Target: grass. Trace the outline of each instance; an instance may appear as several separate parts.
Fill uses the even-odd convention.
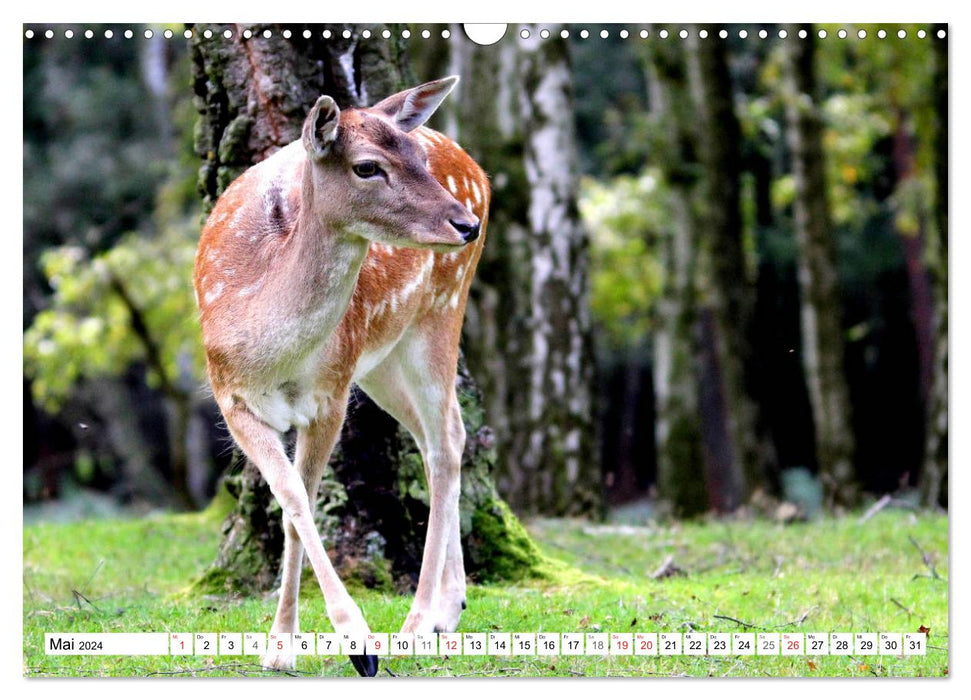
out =
[[[576,521],[540,520],[528,527],[545,553],[568,564],[555,582],[470,587],[460,631],[550,632],[760,632],[907,632],[930,628],[929,651],[924,657],[852,656],[743,657],[426,657],[382,659],[380,675],[410,676],[701,676],[705,677],[940,676],[948,675],[948,537],[946,516],[883,511],[862,525],[854,517],[786,525],[763,521],[715,521],[646,527],[598,526]],[[278,676],[260,669],[254,657],[146,657],[46,656],[43,651],[44,632],[127,632],[268,631],[275,606],[274,600],[187,596],[182,592],[188,582],[212,560],[220,537],[218,517],[214,513],[25,526],[23,535],[24,675],[28,677],[74,676]],[[411,598],[361,590],[353,592],[373,631],[396,631],[407,614]],[[299,657],[297,676],[355,676],[346,657]],[[331,631],[318,588],[311,583],[303,588],[301,621],[307,631]],[[651,577],[667,560],[673,576]]]

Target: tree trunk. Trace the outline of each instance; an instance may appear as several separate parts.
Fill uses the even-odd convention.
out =
[[[928,507],[947,505],[948,445],[948,174],[948,38],[936,38],[937,30],[948,26],[936,25],[932,33],[935,59],[934,106],[938,121],[934,141],[935,173],[935,234],[928,237],[929,251],[929,268],[931,272],[934,304],[934,339],[932,373],[927,400],[927,430],[924,462],[920,485],[923,504]]]
[[[700,275],[703,296],[714,323],[711,342],[714,357],[720,368],[720,394],[725,406],[723,414],[734,466],[730,469],[739,481],[740,497],[745,498],[764,482],[766,473],[774,467],[775,456],[759,413],[760,404],[755,389],[756,370],[751,342],[755,299],[754,272],[746,268],[741,202],[742,155],[740,150],[741,130],[734,108],[731,78],[729,74],[725,41],[700,40],[693,31],[689,43],[692,90],[699,109],[699,139],[701,162],[704,172],[701,201],[699,254],[705,274]],[[711,37],[717,32],[715,26],[707,26]]]
[[[196,148],[202,159],[199,186],[208,208],[239,173],[298,137],[304,118],[319,94],[331,94],[342,108],[369,105],[413,83],[400,39],[362,39],[363,26],[351,27],[351,38],[343,38],[344,25],[327,25],[331,39],[321,39],[325,26],[314,26],[312,38],[303,38],[303,27],[293,27],[290,40],[281,35],[284,27],[272,25],[196,25],[192,49],[199,121]],[[317,508],[317,522],[332,560],[342,576],[370,585],[409,589],[416,585],[428,514],[428,498],[420,454],[411,437],[362,393],[354,391],[338,447],[324,476]],[[540,557],[505,505],[497,497],[491,476],[495,461],[492,431],[484,424],[480,395],[468,374],[461,369],[456,382],[468,437],[462,464],[461,527],[467,572],[480,580],[533,575]],[[242,472],[225,480],[237,504],[224,524],[225,536],[214,563],[200,582],[205,588],[221,590],[267,590],[276,581],[282,547],[280,509],[258,471],[248,462]],[[383,26],[368,25],[372,37],[380,37]],[[214,31],[211,40],[199,35],[206,28]],[[221,37],[227,27],[234,33],[231,39]],[[400,28],[391,27],[393,36],[400,37]]]
[[[794,202],[800,294],[803,364],[813,413],[817,463],[829,505],[854,505],[859,495],[853,467],[854,447],[849,396],[844,370],[844,345],[840,288],[837,271],[836,248],[830,214],[823,147],[823,123],[819,112],[815,68],[815,39],[811,27],[805,40],[797,38],[798,26],[789,27],[790,38],[786,42],[785,96],[788,138],[792,156],[796,194]]]
[[[548,26],[554,38],[540,40],[539,27],[529,26],[531,39],[520,41],[518,27],[493,47],[478,47],[465,38],[460,26],[453,29],[453,71],[463,76],[453,125],[463,144],[491,175],[494,207],[490,215],[489,237],[470,299],[466,329],[472,369],[484,380],[489,420],[495,424],[499,449],[498,487],[517,512],[557,515],[599,514],[603,504],[593,405],[593,358],[586,283],[587,241],[576,210],[577,184],[571,77],[567,45],[556,26]]]
[[[699,182],[693,126],[694,118],[682,48],[675,42],[659,42],[651,45],[647,66],[651,116],[659,125],[666,137],[658,142],[656,158],[671,191],[671,226],[661,234],[658,246],[662,268],[666,272],[661,296],[657,303],[654,348],[655,391],[657,406],[655,423],[659,496],[671,506],[675,515],[688,516],[703,512],[709,508],[708,479],[704,455],[699,390],[699,342],[696,285],[696,228],[692,216],[692,204]]]

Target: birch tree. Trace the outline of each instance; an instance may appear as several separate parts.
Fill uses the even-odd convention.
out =
[[[602,507],[592,394],[593,364],[587,285],[587,237],[576,210],[577,176],[570,63],[566,41],[559,37],[559,27],[550,25],[551,38],[540,39],[540,27],[532,25],[511,29],[503,40],[489,47],[475,46],[457,25],[452,31],[452,71],[462,75],[453,127],[463,144],[491,175],[493,192],[489,237],[470,299],[466,330],[470,363],[483,382],[489,419],[496,427],[499,456],[497,484],[516,511],[559,515],[597,512]],[[522,28],[531,32],[528,39],[519,38]]]

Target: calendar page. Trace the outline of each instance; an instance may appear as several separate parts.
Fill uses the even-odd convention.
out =
[[[657,22],[650,6],[627,8],[624,21],[478,24],[394,22],[336,23],[323,5],[281,23],[23,23],[23,677],[252,678],[696,678],[947,677],[950,669],[948,225],[951,24],[943,23]]]

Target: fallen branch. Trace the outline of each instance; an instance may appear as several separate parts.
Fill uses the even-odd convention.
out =
[[[909,615],[913,616],[913,612],[901,603],[894,598],[891,597],[890,599],[892,603],[893,603],[898,607],[904,611]]]
[[[931,573],[931,577],[938,580],[943,580],[936,570],[931,557],[930,556],[911,535],[908,535],[909,540],[921,555],[924,564],[927,566]],[[912,580],[923,576],[915,574]]]
[[[793,621],[787,622],[782,624],[775,627],[777,629],[785,627],[794,626],[802,624],[810,615],[810,614],[817,608],[813,607],[804,612],[800,617]]]
[[[891,503],[892,499],[889,494],[886,494],[870,507],[858,520],[858,524],[863,524],[884,508]]]
[[[673,555],[669,555],[662,564],[651,576],[654,580],[676,576],[686,576],[687,572],[682,569],[675,564]]]
[[[760,629],[766,629],[766,628],[745,622],[729,616],[719,615],[717,614],[712,617],[729,621],[734,622],[747,628]]]

